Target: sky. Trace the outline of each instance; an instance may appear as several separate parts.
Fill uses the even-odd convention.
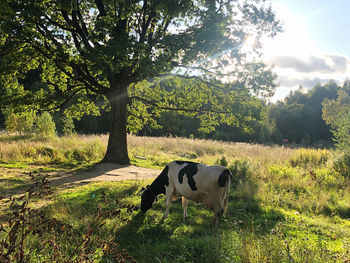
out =
[[[271,101],[282,100],[292,90],[297,90],[301,85],[304,90],[310,90],[318,83],[323,84],[333,80],[341,84],[346,78],[350,78],[350,0],[272,0],[272,6],[278,18],[282,21],[284,31],[280,33],[274,38],[263,41],[263,57],[264,61],[271,65],[274,65],[274,70],[278,75],[278,81],[280,85]]]

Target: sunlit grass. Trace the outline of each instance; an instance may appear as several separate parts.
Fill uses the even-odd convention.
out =
[[[128,136],[128,145],[131,163],[137,165],[161,169],[167,163],[175,159],[189,160],[211,164],[213,164],[223,157],[229,162],[233,162],[237,159],[244,159],[253,162],[270,163],[282,163],[288,160],[295,153],[294,149],[286,148],[279,146],[266,146],[254,144],[242,143],[232,143],[208,140],[183,138],[147,137]],[[11,136],[7,134],[0,134],[0,164],[7,165],[15,163],[40,165],[45,164],[76,165],[80,163],[93,163],[102,160],[107,144],[108,135],[92,135],[88,136],[80,135],[76,135],[61,137],[40,138],[36,137],[25,137]]]
[[[223,221],[218,231],[210,228],[212,213],[206,210],[202,204],[189,203],[189,216],[186,221],[182,221],[182,211],[181,202],[174,201],[167,219],[162,222],[162,217],[165,207],[165,198],[161,197],[155,205],[145,215],[135,212],[131,215],[125,215],[131,222],[126,222],[120,218],[109,219],[98,234],[106,238],[111,236],[139,262],[287,262],[291,261],[302,262],[344,262],[350,258],[349,252],[350,224],[347,220],[336,217],[331,218],[321,215],[307,215],[288,208],[280,208],[261,204],[255,197],[254,186],[251,190],[232,189],[231,194],[227,220]],[[105,201],[101,195],[102,191],[106,193],[109,209],[126,204],[139,205],[139,198],[135,194],[139,188],[149,182],[132,182],[95,183],[67,190],[54,197],[55,202],[44,209],[47,213],[56,218],[68,222],[82,233],[86,230],[89,221],[99,206],[104,206]]]

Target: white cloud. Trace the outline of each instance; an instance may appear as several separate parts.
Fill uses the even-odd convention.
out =
[[[293,90],[297,90],[301,86],[308,91],[313,88],[318,84],[325,84],[332,80],[333,80],[341,84],[345,79],[350,77],[350,58],[342,54],[311,54],[307,56],[296,56],[277,54],[268,60],[268,63],[274,65],[274,70],[278,75],[278,81],[280,85],[275,95],[271,100],[274,101],[281,100]]]
[[[325,55],[310,55],[306,58],[301,58],[296,56],[282,55],[277,55],[271,58],[270,63],[275,65],[278,68],[288,68],[293,70],[296,72],[307,73],[330,74],[338,74],[345,73],[348,69],[350,64],[350,60],[347,56],[334,54],[327,54]]]
[[[313,17],[330,6],[323,6],[320,3],[320,8],[305,17],[298,13],[286,9],[282,1],[276,0],[273,5],[276,15],[284,22],[284,32],[280,33],[273,39],[263,39],[263,60],[267,63],[274,66],[274,70],[278,75],[278,80],[280,85],[271,101],[281,100],[292,90],[296,90],[301,86],[305,89],[309,90],[313,88],[318,84],[324,84],[333,80],[341,84],[345,79],[350,78],[350,59],[347,55],[339,53],[331,53],[328,51],[320,50],[321,46],[313,37],[315,33],[308,22]]]
[[[297,87],[301,86],[306,89],[311,89],[317,85],[318,84],[324,84],[332,80],[327,78],[325,79],[317,77],[300,76],[299,78],[291,78],[290,76],[284,75],[282,75],[278,77],[281,84],[281,86],[292,89],[294,89]]]

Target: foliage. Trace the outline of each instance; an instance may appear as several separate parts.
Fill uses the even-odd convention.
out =
[[[334,139],[335,140],[337,149],[338,149],[343,152],[350,153],[350,111],[347,112],[347,113],[343,115],[338,117],[338,119],[336,123],[336,129],[333,131]]]
[[[350,101],[349,90],[345,89],[339,91],[337,99],[331,100],[325,100],[323,104],[323,117],[326,122],[333,128],[332,132],[333,134],[336,148],[338,151],[338,156],[334,163],[334,169],[338,172],[345,177],[349,178],[350,174],[350,164],[349,160],[350,152],[350,109],[349,111]],[[344,87],[349,89],[348,85]],[[349,84],[347,81],[346,84]]]
[[[290,93],[283,102],[268,105],[262,101],[258,101],[251,97],[249,100],[247,95],[241,95],[248,99],[243,103],[239,103],[232,97],[221,105],[227,108],[234,108],[233,112],[240,112],[241,114],[236,114],[237,120],[235,123],[236,127],[220,122],[215,128],[215,130],[208,133],[203,133],[203,123],[200,116],[177,112],[161,112],[159,120],[156,121],[160,126],[155,129],[153,125],[149,125],[137,134],[142,135],[146,134],[152,136],[174,136],[200,138],[230,141],[269,143],[282,144],[283,139],[288,139],[288,143],[306,145],[329,147],[332,145],[330,128],[322,118],[324,101],[330,101],[336,98],[338,92],[347,90],[348,84],[346,80],[342,87],[333,82],[323,85],[316,85],[313,90],[305,92],[301,89]],[[202,131],[197,131],[202,125]],[[211,119],[215,122],[215,117]],[[236,91],[237,96],[240,93]],[[181,94],[175,95],[181,97]],[[209,90],[206,94],[210,94]]]
[[[227,167],[228,165],[228,163],[225,157],[226,156],[222,156],[221,158],[216,161],[217,164],[222,166]]]
[[[335,170],[336,171],[341,175],[347,178],[350,178],[350,156],[349,152],[345,152],[343,155],[339,155],[337,159],[334,162],[333,166]]]
[[[298,150],[290,160],[290,164],[292,167],[301,166],[306,168],[307,167],[313,167],[315,168],[320,166],[324,166],[327,162],[329,158],[330,153],[328,150],[314,149],[305,149],[303,148]]]
[[[46,112],[43,113],[37,117],[36,122],[36,126],[35,131],[38,135],[46,137],[55,136],[56,134],[56,126],[50,113]]]
[[[336,100],[331,100],[327,98],[323,101],[322,106],[322,117],[328,125],[330,125],[333,129],[337,128],[339,120],[337,119],[342,118],[344,118],[348,112],[350,112],[349,108],[350,106],[350,95],[344,90],[339,90],[337,94],[338,96]]]
[[[260,37],[273,36],[282,29],[269,4],[262,0],[249,2],[233,1],[162,1],[83,1],[63,2],[37,1],[3,1],[6,8],[2,9],[0,29],[3,34],[1,38],[2,50],[6,50],[0,66],[0,71],[4,78],[2,89],[6,90],[11,89],[9,83],[17,84],[31,72],[35,71],[39,77],[39,81],[24,82],[28,89],[21,88],[14,91],[11,98],[8,91],[2,100],[16,108],[24,105],[43,110],[56,110],[61,109],[73,117],[80,118],[85,114],[100,115],[100,109],[112,108],[110,123],[119,123],[111,126],[110,134],[114,138],[109,141],[105,161],[129,163],[126,147],[126,111],[128,106],[129,113],[130,131],[138,130],[148,123],[155,126],[154,117],[158,117],[161,110],[176,110],[193,114],[198,112],[203,131],[210,131],[221,122],[233,124],[243,119],[250,119],[251,115],[244,105],[246,95],[257,97],[271,96],[276,86],[276,76],[271,69],[256,59],[250,62],[241,47],[249,35],[254,34],[257,44],[251,52],[258,56]],[[234,95],[236,108],[243,104],[242,114],[238,111],[232,112],[233,108],[223,109],[224,99],[232,100],[230,95]],[[159,83],[164,82],[175,91],[161,89],[162,93],[155,96]]]
[[[27,111],[19,112],[15,113],[15,112],[11,110],[7,110],[6,112],[5,110],[5,122],[6,130],[13,133],[17,132],[21,134],[29,134],[33,132],[34,123],[36,116],[35,112],[33,111]]]
[[[283,139],[288,139],[289,143],[293,143],[309,145],[316,145],[331,141],[331,134],[329,128],[322,118],[322,101],[329,99],[331,100],[337,97],[337,91],[342,88],[332,81],[324,85],[317,85],[311,90],[304,92],[302,88],[296,91],[292,92],[286,97],[284,102],[278,102],[269,106],[267,114],[267,122],[276,127],[274,128],[281,133]],[[345,86],[346,82],[342,85]]]
[[[146,125],[152,128],[161,128],[154,122],[154,118],[159,118],[163,110],[165,116],[171,116],[183,120],[187,118],[196,120],[199,124],[197,128],[200,132],[208,133],[214,131],[221,124],[225,124],[231,126],[239,126],[243,129],[250,129],[252,120],[262,120],[263,102],[251,91],[256,88],[253,84],[244,83],[243,80],[230,83],[212,80],[210,83],[199,78],[192,79],[179,76],[174,77],[160,78],[155,78],[152,83],[145,81],[133,86],[129,90],[129,96],[134,102],[130,108],[129,122],[133,128],[134,133],[141,129]],[[262,85],[269,89],[275,89],[274,83],[276,76],[264,64],[260,64],[253,68],[247,67],[245,75],[265,81],[270,80],[271,84]],[[163,126],[168,129],[167,124],[173,120],[163,120]],[[176,133],[178,129],[174,128],[172,132]],[[176,111],[176,114],[168,113]]]
[[[75,127],[73,118],[69,116],[64,116],[63,118],[62,116],[62,120],[63,126],[62,131],[64,135],[71,135],[75,133]]]
[[[251,165],[248,161],[244,160],[243,161],[237,160],[235,160],[229,167],[229,169],[232,175],[232,184],[235,185],[236,185],[245,181],[252,175],[252,170]]]

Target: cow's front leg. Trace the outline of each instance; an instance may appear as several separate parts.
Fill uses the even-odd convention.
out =
[[[183,215],[183,219],[184,221],[187,217],[187,211],[188,203],[188,199],[187,199],[183,196],[182,195],[182,199]]]
[[[169,191],[169,193],[168,193],[167,191],[166,196],[166,209],[163,216],[163,219],[167,218],[169,213],[170,208],[172,201],[172,196]]]

